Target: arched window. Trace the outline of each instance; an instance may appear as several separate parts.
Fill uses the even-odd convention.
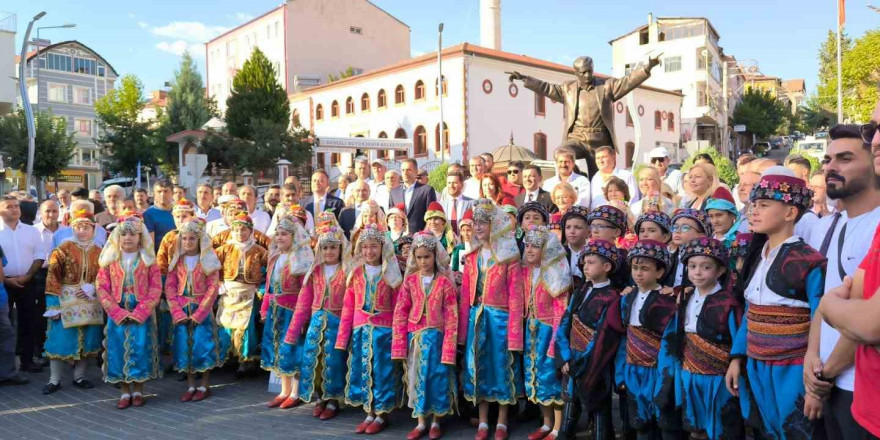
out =
[[[395,132],[394,138],[397,139],[407,139],[407,134],[404,128],[398,128]],[[401,151],[395,151],[394,156],[394,158],[403,157],[407,156],[407,152]]]
[[[339,108],[338,101],[334,100],[331,105],[331,118],[334,118],[339,116]]]
[[[299,111],[295,109],[292,113],[291,119],[292,123],[292,126],[296,127],[300,127],[301,125],[300,116]]]
[[[633,159],[635,148],[635,144],[632,142],[627,142],[625,145],[626,152],[625,153],[625,164],[627,168],[632,168]]]
[[[668,117],[667,121],[668,131],[674,131],[675,127],[674,118],[674,114],[671,112],[667,112]]]
[[[386,108],[387,104],[386,93],[384,89],[380,89],[377,95],[377,107],[381,109]]]
[[[547,160],[547,138],[546,134],[540,132],[534,133],[534,152],[538,159]]]
[[[353,114],[355,110],[355,106],[352,97],[348,97],[346,100],[346,114]]]
[[[370,109],[370,99],[368,94],[364,93],[361,97],[361,111],[369,111]]]
[[[385,131],[382,131],[378,134],[378,138],[384,139],[388,137],[386,132]]]
[[[393,150],[388,149],[383,151],[378,152],[379,156],[385,159],[390,159],[392,158]],[[376,136],[381,139],[386,139],[388,136],[386,132],[382,131]]]
[[[438,123],[435,127],[435,151],[440,151],[441,142],[444,146],[446,151],[449,151],[450,147],[449,140],[449,132],[447,124],[444,121],[443,126],[443,137],[441,141],[440,125]]]
[[[447,96],[448,92],[448,82],[444,75],[442,82],[442,92],[443,96]],[[438,96],[437,80],[435,80],[435,96]]]
[[[661,111],[657,110],[655,110],[654,114],[655,130],[661,130],[662,128],[662,118]]]
[[[413,139],[413,156],[427,156],[427,140],[426,131],[424,127],[420,125],[415,129]]]
[[[625,112],[626,122],[626,126],[629,127],[633,127],[633,122],[630,111],[628,107],[626,107]]]
[[[398,85],[395,90],[395,104],[403,104],[405,100],[405,93],[404,88],[402,85]]]
[[[316,120],[323,120],[324,115],[323,112],[323,108],[322,104],[318,104],[316,107],[315,112],[315,116]]]
[[[415,100],[424,100],[425,98],[425,88],[424,84],[422,80],[418,80],[415,85],[414,90]]]

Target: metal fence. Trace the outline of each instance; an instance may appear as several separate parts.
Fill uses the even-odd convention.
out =
[[[9,12],[0,11],[0,31],[5,31],[13,33],[17,33],[17,19],[16,14]]]

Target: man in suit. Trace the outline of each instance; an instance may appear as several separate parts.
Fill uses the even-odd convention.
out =
[[[441,197],[440,202],[445,213],[447,213],[453,232],[457,235],[459,234],[458,225],[467,210],[471,209],[474,202],[474,200],[463,195],[464,183],[464,178],[460,171],[447,172],[445,195]]]
[[[588,177],[592,178],[597,170],[592,150],[603,145],[614,145],[614,119],[613,104],[648,79],[651,69],[660,64],[659,57],[649,58],[647,65],[638,68],[622,79],[612,78],[597,80],[594,76],[594,63],[591,57],[578,57],[573,64],[576,79],[562,84],[552,84],[515,72],[510,75],[510,81],[521,80],[527,88],[539,95],[548,97],[551,101],[564,103],[566,116],[564,130],[567,140],[579,141],[580,147],[577,152],[577,159],[586,159],[588,167]]]
[[[352,187],[353,207],[344,208],[341,212],[338,217],[339,222],[346,236],[350,238],[350,234],[354,227],[357,219],[360,215],[361,207],[362,203],[370,199],[370,187],[368,182],[364,181],[356,181],[349,186]]]
[[[405,204],[409,227],[410,234],[424,230],[426,223],[424,218],[428,205],[432,202],[436,201],[436,193],[430,186],[421,184],[417,182],[418,167],[415,159],[409,158],[403,160],[401,167],[402,180],[403,178]]]
[[[326,210],[331,210],[338,219],[344,208],[344,202],[340,199],[328,193],[329,185],[329,175],[322,169],[316,169],[311,176],[311,182],[312,196],[303,199],[300,203],[314,218],[318,218],[318,214]],[[284,190],[288,186],[287,184],[281,189]]]
[[[529,164],[523,168],[523,187],[524,191],[515,197],[515,202],[518,207],[522,207],[525,203],[534,202],[540,203],[548,213],[552,214],[558,211],[557,206],[553,203],[551,195],[548,191],[544,190],[541,186],[543,182],[541,169],[537,165]]]

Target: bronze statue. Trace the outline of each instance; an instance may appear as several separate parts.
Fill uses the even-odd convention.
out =
[[[552,84],[515,72],[510,72],[509,81],[520,80],[524,82],[525,87],[555,102],[561,102],[565,104],[566,116],[564,129],[566,144],[571,145],[578,153],[577,159],[586,159],[590,179],[598,171],[594,158],[593,149],[606,145],[614,147],[613,104],[648,79],[651,69],[660,64],[659,56],[648,59],[647,66],[641,66],[622,79],[612,78],[598,80],[593,77],[594,70],[592,58],[584,56],[577,58],[573,65],[577,79],[560,84]]]

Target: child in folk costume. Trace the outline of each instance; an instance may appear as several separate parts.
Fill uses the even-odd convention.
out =
[[[424,220],[426,224],[425,230],[430,232],[436,236],[448,254],[452,252],[458,241],[448,220],[444,210],[440,203],[435,201],[430,203],[424,216]]]
[[[69,222],[74,231],[74,240],[63,242],[50,254],[45,294],[48,319],[47,334],[43,355],[50,360],[50,380],[43,390],[43,394],[51,394],[59,389],[65,362],[72,362],[74,366],[73,385],[82,388],[93,388],[93,384],[86,378],[87,359],[100,353],[103,340],[103,311],[95,293],[95,281],[99,268],[98,264],[101,248],[93,242],[96,224],[94,216],[86,211],[78,211],[71,216]]]
[[[332,221],[318,225],[318,237],[313,266],[305,277],[294,315],[286,334],[285,343],[292,344],[303,341],[300,380],[300,398],[307,402],[319,400],[312,414],[322,420],[332,419],[338,414],[340,401],[344,396],[347,367],[347,352],[335,348],[346,289],[347,270],[351,264],[348,257],[350,253],[348,241],[331,212]],[[301,336],[305,328],[305,338]]]
[[[455,378],[455,368],[458,322],[458,309],[457,290],[453,280],[449,276],[449,257],[442,242],[431,232],[424,231],[414,234],[408,262],[407,274],[401,286],[394,312],[392,347],[392,359],[405,361],[405,381],[409,398],[409,406],[419,423],[407,436],[407,440],[415,440],[422,437],[428,430],[427,419],[433,417],[428,434],[430,439],[439,439],[442,435],[438,419],[455,411],[457,390]]]
[[[465,257],[459,315],[458,343],[465,346],[461,379],[464,397],[479,408],[479,422],[476,440],[488,439],[489,402],[497,402],[499,406],[495,439],[507,439],[508,405],[514,405],[523,393],[520,353],[523,348],[523,311],[524,301],[522,275],[518,250],[514,236],[513,223],[503,209],[495,205],[488,199],[479,199],[474,206],[474,230],[480,247]]]
[[[195,204],[185,199],[181,199],[175,203],[172,209],[172,215],[176,229],[168,232],[162,238],[156,255],[156,259],[162,275],[163,287],[166,283],[170,264],[178,246],[178,239],[180,228],[195,217]],[[160,342],[160,349],[163,354],[167,354],[172,349],[175,327],[169,308],[166,294],[160,302],[158,310],[158,327]]]
[[[221,264],[215,253],[205,230],[204,219],[196,218],[178,226],[175,246],[172,251],[168,274],[166,278],[165,291],[174,325],[172,350],[175,370],[186,374],[188,388],[180,399],[184,402],[205,400],[210,394],[210,370],[223,365],[228,358],[230,343],[229,335],[221,331],[215,320],[213,308],[218,296]],[[202,373],[200,386],[196,386],[196,373]]]
[[[671,220],[669,216],[662,212],[658,211],[648,211],[639,216],[635,223],[634,228],[639,240],[651,240],[663,243],[668,243],[671,238]]]
[[[212,246],[216,249],[233,241],[235,219],[243,215],[247,216],[247,205],[245,201],[236,198],[228,203],[224,212],[225,219],[229,222],[229,227],[212,235]],[[260,231],[252,229],[251,234],[254,242],[265,249],[269,249],[271,239]]]
[[[727,249],[729,249],[736,236],[739,229],[741,220],[739,211],[729,190],[723,187],[719,187],[713,192],[712,196],[707,202],[705,210],[709,218],[713,228],[713,238],[722,242]]]
[[[461,278],[464,267],[464,257],[476,247],[474,243],[473,214],[473,209],[468,209],[463,215],[461,220],[458,224],[459,232],[459,244],[455,246],[451,254],[450,260],[450,267],[452,271],[452,275],[458,286],[461,284]]]
[[[243,375],[247,368],[249,362],[256,360],[260,354],[258,350],[259,336],[256,329],[256,317],[258,310],[254,305],[257,288],[263,281],[267,259],[267,250],[255,242],[253,234],[253,223],[250,217],[241,213],[231,223],[231,237],[228,243],[216,249],[217,255],[222,264],[222,272],[223,284],[217,313],[218,321],[224,331],[230,336],[232,343],[232,350],[239,362],[237,376]]]
[[[594,438],[601,440],[614,439],[614,430],[612,422],[612,391],[614,383],[612,367],[623,330],[620,315],[620,301],[619,286],[613,285],[611,278],[614,273],[621,269],[621,256],[613,242],[591,238],[582,257],[582,269],[586,280],[584,287],[573,295],[558,326],[555,343],[556,365],[566,379],[563,384],[570,399],[564,408],[564,425],[560,437],[574,439],[581,412],[586,412],[594,421]]]
[[[558,239],[544,226],[532,225],[525,233],[524,240],[525,248],[523,256],[522,278],[525,288],[525,314],[526,320],[525,343],[523,355],[525,392],[529,401],[540,406],[543,417],[543,425],[528,436],[530,440],[548,439],[555,440],[561,427],[562,419],[562,384],[557,376],[554,361],[555,355],[554,336],[568,303],[572,282],[571,274],[564,249]]]
[[[391,360],[392,323],[398,288],[402,282],[402,277],[394,252],[393,245],[378,226],[366,225],[360,231],[354,252],[356,259],[348,279],[344,302],[335,348],[339,350],[349,350],[348,371],[345,398],[346,404],[363,407],[368,416],[356,428],[357,433],[375,434],[384,430],[388,422],[382,417],[401,405],[403,397],[400,366]]]
[[[688,269],[688,275],[693,287],[684,290],[676,318],[681,365],[676,393],[677,404],[682,407],[684,428],[695,439],[736,439],[745,438],[738,400],[725,388],[724,378],[730,361],[731,346],[742,318],[743,305],[733,292],[733,275],[725,276],[729,253],[722,242],[708,237],[700,237],[686,244],[681,250],[681,259]]]
[[[300,209],[278,220],[270,252],[266,284],[266,293],[263,299],[260,314],[264,322],[262,343],[261,368],[274,372],[281,380],[281,393],[268,403],[269,408],[279,407],[285,409],[297,406],[303,402],[299,397],[299,384],[300,364],[304,342],[303,338],[296,338],[289,343],[284,340],[298,302],[304,276],[314,263],[314,255],[311,249],[311,238],[304,228],[305,211]]]
[[[803,362],[807,349],[811,320],[824,290],[824,273],[827,259],[793,234],[794,225],[810,207],[813,193],[804,181],[795,177],[785,167],[772,167],[765,172],[750,194],[751,209],[750,220],[754,235],[746,261],[744,273],[745,320],[739,329],[733,344],[732,360],[726,376],[728,391],[739,396],[744,420],[763,438],[789,439],[812,438],[820,424],[809,420],[804,412],[813,412],[823,404],[805,391],[803,379]]]
[[[544,226],[548,225],[549,219],[549,214],[546,209],[541,203],[535,202],[527,202],[520,207],[517,214],[517,221],[516,238],[521,257],[525,249],[525,245],[523,240],[526,232],[533,226]]]
[[[127,212],[112,233],[99,258],[100,269],[96,281],[97,295],[108,317],[106,326],[102,367],[105,381],[109,383],[121,383],[122,395],[116,408],[125,409],[131,406],[139,407],[144,405],[143,386],[147,380],[159,378],[162,373],[159,358],[157,327],[155,309],[160,299],[162,290],[160,269],[156,264],[152,240],[140,215]]]
[[[636,286],[621,299],[621,320],[626,329],[626,340],[618,349],[615,368],[615,380],[619,389],[626,392],[630,426],[636,430],[640,439],[654,438],[660,433],[663,439],[679,438],[680,433],[681,417],[674,407],[674,390],[677,364],[674,354],[674,347],[670,347],[669,340],[675,333],[674,317],[676,312],[676,297],[669,295],[661,295],[660,290],[660,281],[669,265],[669,258],[665,243],[641,239],[628,253],[632,278]]]
[[[661,284],[666,288],[687,287],[691,285],[687,275],[686,268],[680,256],[680,250],[687,243],[699,237],[711,237],[714,232],[708,215],[703,211],[689,208],[678,210],[671,220],[672,226],[672,240],[668,247],[670,260],[667,271]]]

